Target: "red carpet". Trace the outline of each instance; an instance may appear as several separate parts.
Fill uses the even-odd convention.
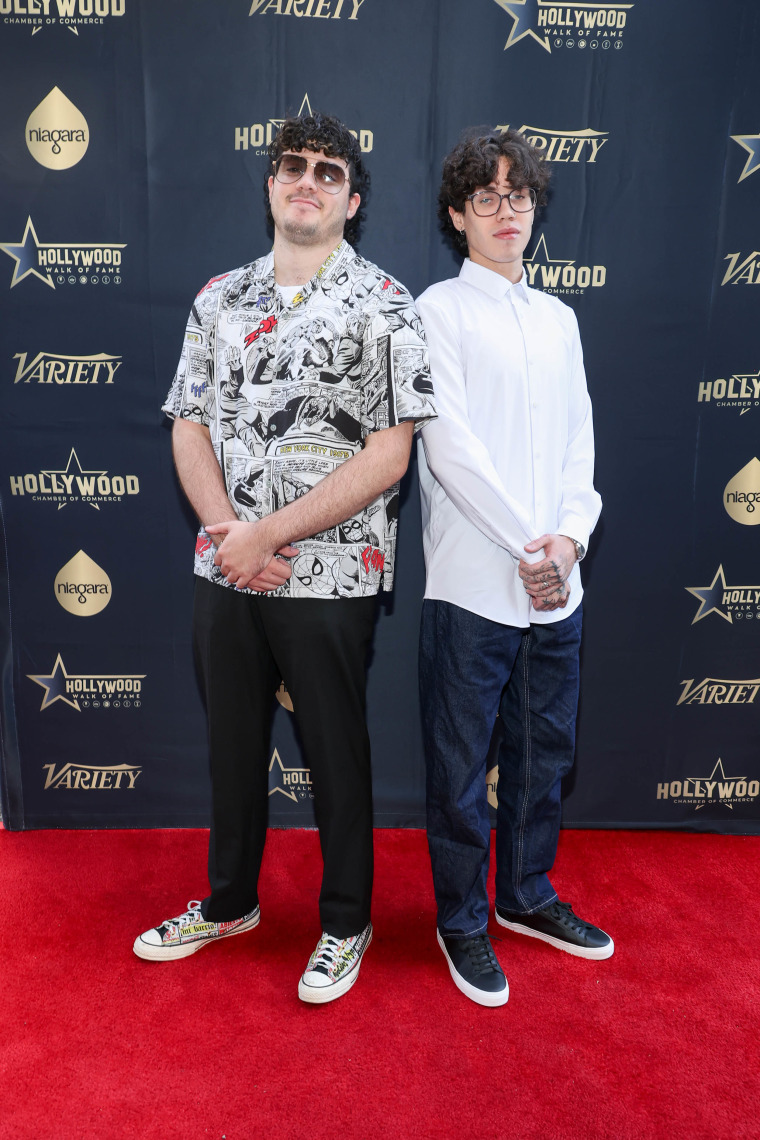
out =
[[[137,960],[130,947],[137,932],[180,910],[203,891],[206,833],[196,831],[0,832],[3,963],[0,1134],[1,1138],[161,1138],[165,1140],[355,1137],[516,1138],[614,1140],[649,1138],[758,1138],[760,1111],[757,1104],[759,964],[755,887],[760,839],[648,832],[563,832],[554,879],[560,894],[612,933],[617,953],[607,962],[586,962],[496,927],[496,951],[509,977],[511,996],[505,1008],[477,1008],[454,988],[435,938],[431,883],[423,832],[376,832],[375,938],[350,994],[327,1007],[306,1007],[296,997],[297,980],[319,934],[316,901],[319,878],[318,841],[315,832],[271,832],[261,883],[262,923],[255,931],[207,948],[183,962],[152,964]]]

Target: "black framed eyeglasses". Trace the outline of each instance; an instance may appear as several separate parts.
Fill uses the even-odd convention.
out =
[[[335,163],[323,160],[311,161],[302,155],[290,154],[283,154],[274,163],[274,177],[283,184],[293,184],[300,180],[306,172],[307,167],[312,167],[315,181],[318,187],[333,195],[339,193],[346,181],[347,172],[344,168]]]
[[[479,216],[492,216],[499,212],[502,200],[507,199],[512,210],[516,212],[527,212],[535,208],[537,200],[536,192],[531,186],[512,190],[505,194],[490,190],[481,190],[466,196],[466,200],[470,201],[474,212]]]

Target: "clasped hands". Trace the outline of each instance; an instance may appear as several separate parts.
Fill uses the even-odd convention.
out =
[[[217,545],[214,561],[230,585],[263,593],[274,591],[291,577],[291,566],[287,559],[299,554],[297,546],[285,545],[275,550],[268,541],[267,531],[261,522],[247,522],[240,520],[232,520],[203,527],[207,533],[212,537]]]
[[[266,527],[260,522],[251,523],[240,520],[233,520],[207,526],[203,529],[218,543],[214,561],[230,584],[238,588],[267,593],[275,590],[291,577],[291,566],[287,560],[299,553],[298,547],[286,544],[274,550],[268,541]],[[535,609],[544,612],[565,608],[570,597],[569,576],[576,559],[575,545],[567,536],[546,534],[525,545],[526,552],[534,553],[544,548],[544,560],[532,564],[520,559],[518,573]]]
[[[546,612],[566,607],[571,591],[567,580],[577,559],[574,542],[566,536],[546,534],[525,545],[524,549],[531,554],[543,549],[546,556],[541,562],[530,564],[521,559],[519,563],[519,575],[535,609]]]

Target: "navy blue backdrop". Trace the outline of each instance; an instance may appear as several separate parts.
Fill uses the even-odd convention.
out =
[[[565,825],[671,827],[754,833],[760,830],[758,733],[760,645],[760,350],[757,311],[760,277],[760,7],[752,0],[644,0],[555,4],[530,0],[0,0],[0,307],[2,601],[1,804],[7,827],[194,826],[207,823],[206,729],[188,643],[195,525],[172,471],[169,432],[158,411],[178,359],[188,307],[204,282],[267,251],[263,205],[264,147],[284,115],[312,107],[338,115],[357,133],[373,178],[362,251],[417,293],[459,268],[436,229],[435,202],[441,159],[465,127],[481,124],[519,129],[544,148],[553,166],[554,192],[527,252],[531,284],[562,296],[578,313],[596,422],[598,485],[605,507],[584,566],[586,623],[577,768],[566,790]],[[423,581],[416,472],[404,480],[396,594],[381,610],[368,693],[378,825],[423,825],[423,764],[416,692],[416,633]],[[272,736],[271,819],[280,825],[312,822],[310,784],[287,707],[280,707]]]

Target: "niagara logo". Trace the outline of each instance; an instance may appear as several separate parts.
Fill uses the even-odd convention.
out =
[[[89,141],[89,129],[86,119],[77,108],[56,85],[32,112],[26,123],[26,143],[32,157],[41,165],[53,170],[63,170],[76,165],[86,153]]]

